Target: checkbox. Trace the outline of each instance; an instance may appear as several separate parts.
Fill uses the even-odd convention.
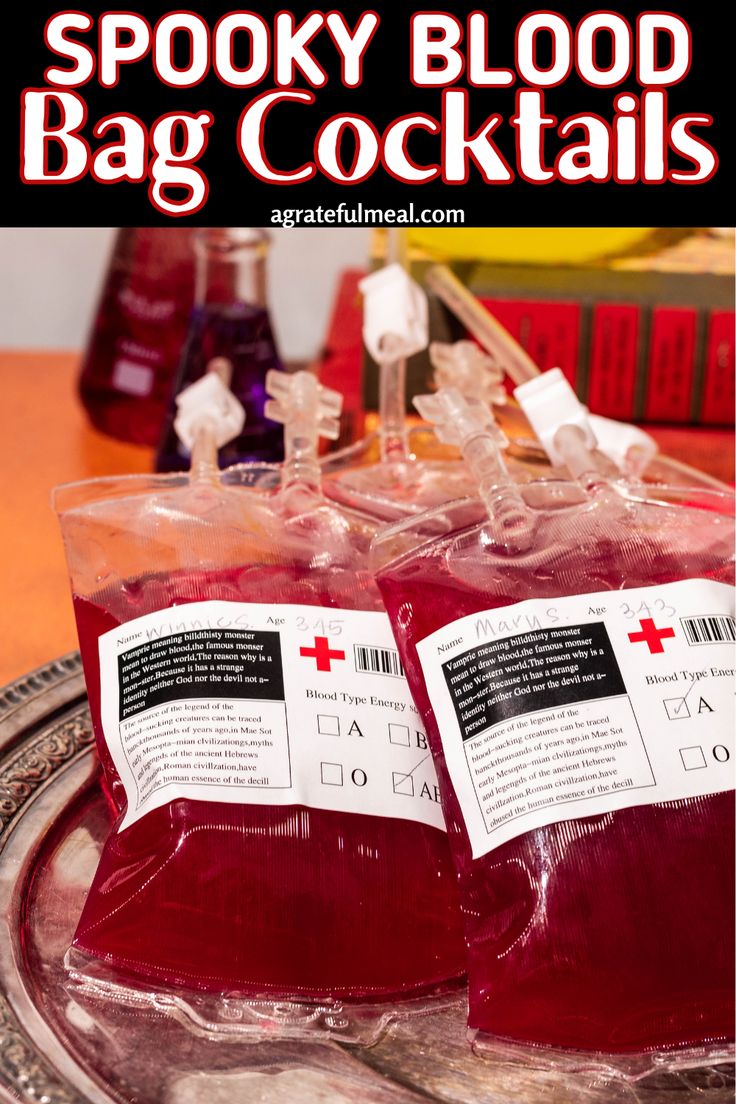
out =
[[[687,771],[705,768],[707,764],[703,750],[701,746],[692,746],[679,749],[684,768]]]
[[[389,723],[388,727],[389,733],[389,739],[392,744],[406,746],[410,746],[410,730],[408,726],[393,723]]]
[[[327,735],[340,736],[340,725],[339,716],[318,714],[317,721],[318,733]]]
[[[409,774],[397,772],[392,772],[393,792],[398,795],[409,796],[414,797],[414,786],[413,777]]]
[[[338,786],[343,786],[343,768],[341,764],[321,762],[321,781],[323,785]]]
[[[675,720],[688,718],[691,716],[687,702],[684,697],[663,699],[663,701],[669,720]]]

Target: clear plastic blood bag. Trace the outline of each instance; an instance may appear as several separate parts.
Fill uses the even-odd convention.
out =
[[[516,487],[507,476],[491,434],[457,392],[446,391],[417,402],[445,438],[460,446],[476,478],[479,496],[393,525],[376,537],[377,577],[415,700],[424,718],[439,773],[450,839],[459,877],[469,950],[470,1026],[491,1036],[544,1046],[630,1054],[697,1047],[701,1058],[719,1054],[733,1035],[733,640],[733,501],[709,491],[613,487],[591,476],[582,486],[558,481]]]
[[[210,372],[196,401],[180,401],[177,428],[193,457],[190,473],[59,488],[57,496],[93,722],[104,778],[116,818],[75,934],[74,957],[149,992],[165,986],[254,997],[379,999],[424,994],[463,974],[465,958],[457,893],[431,758],[399,664],[385,612],[366,560],[373,528],[321,497],[317,437],[336,433],[339,396],[320,388],[311,374],[269,374],[270,416],[284,422],[286,456],[279,490],[252,492],[253,471],[217,469],[217,447],[243,427],[226,393]]]

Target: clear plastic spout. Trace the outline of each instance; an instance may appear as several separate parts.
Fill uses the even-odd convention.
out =
[[[405,461],[410,458],[410,452],[408,432],[406,421],[406,357],[403,353],[404,342],[394,334],[388,334],[381,344],[388,359],[379,361],[379,432],[380,458],[382,462]]]
[[[592,491],[610,481],[599,467],[584,430],[576,425],[562,425],[555,434],[555,445],[562,464],[567,469],[574,480],[586,491]]]
[[[539,367],[513,336],[505,328],[456,277],[447,266],[437,265],[429,269],[426,276],[427,285],[478,341],[496,363],[504,370],[517,386],[523,386],[541,375]],[[657,453],[658,447],[653,438],[637,427],[597,415],[588,414],[589,421],[594,430],[600,449],[625,473],[638,478]]]
[[[176,398],[177,411],[174,427],[179,438],[191,454],[190,473],[194,480],[211,479],[218,470],[218,450],[241,433],[245,422],[245,409],[230,390],[232,363],[225,357],[215,357],[209,363],[205,375],[183,390]]]
[[[265,407],[266,417],[284,425],[284,459],[281,484],[284,489],[298,484],[318,491],[321,486],[321,472],[318,457],[318,442],[321,436],[334,440],[339,436],[339,419],[342,408],[342,396],[337,392],[323,387],[312,373],[304,370],[292,374],[271,369],[266,375],[266,390],[270,398]]]
[[[509,474],[501,454],[507,440],[497,426],[491,412],[486,404],[476,399],[465,398],[456,388],[446,387],[434,394],[415,397],[414,404],[421,416],[435,426],[435,432],[441,442],[458,446],[478,485],[478,493],[488,509],[489,517],[499,525],[504,534],[503,543],[510,549],[519,547],[519,540],[529,527],[529,512],[513,479]]]
[[[379,366],[379,405],[380,423],[379,438],[382,462],[409,460],[411,455],[406,424],[406,360],[428,345],[428,307],[426,295],[421,287],[409,277],[401,265],[393,263],[364,278],[359,286],[364,298],[363,337],[367,349]]]
[[[476,399],[490,405],[503,405],[508,398],[503,384],[504,370],[495,359],[470,340],[460,340],[454,343],[432,342],[429,347],[430,361],[434,370],[434,384],[438,390],[443,387],[455,387],[464,397]]]
[[[580,403],[571,386],[559,369],[551,369],[515,389],[514,394],[552,463],[567,468],[573,478],[587,492],[610,482],[596,455],[597,441],[587,409]]]

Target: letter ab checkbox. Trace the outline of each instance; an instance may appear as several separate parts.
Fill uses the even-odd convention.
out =
[[[395,794],[403,796],[414,796],[414,782],[411,774],[407,774],[400,772],[392,772],[392,776],[393,790]]]

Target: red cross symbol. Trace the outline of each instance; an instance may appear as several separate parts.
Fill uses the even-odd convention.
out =
[[[300,656],[315,658],[317,671],[331,672],[331,660],[345,660],[345,652],[340,650],[331,650],[329,646],[329,642],[328,638],[320,636],[315,636],[314,648],[300,647]]]
[[[661,653],[665,651],[662,643],[662,639],[675,637],[675,631],[671,628],[658,629],[655,625],[654,620],[650,618],[640,619],[640,624],[641,632],[627,634],[631,642],[646,642],[649,648],[650,653]]]

